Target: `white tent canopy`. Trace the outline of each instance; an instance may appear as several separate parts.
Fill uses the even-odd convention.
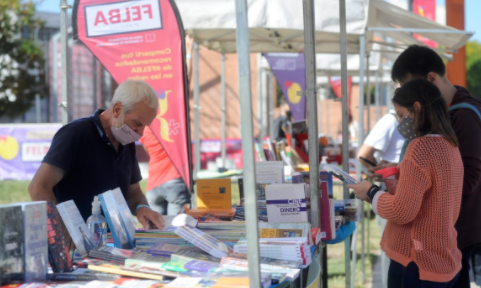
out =
[[[383,28],[387,30],[378,32],[384,36],[392,38],[399,44],[408,44],[421,43],[405,30],[399,30],[399,28],[412,29],[423,29],[416,33],[436,42],[445,48],[456,49],[463,46],[473,34],[469,32],[464,32],[435,22],[381,0],[347,0],[347,41],[349,54],[359,54],[359,35],[367,34],[368,53],[373,41],[373,33],[371,29]],[[302,1],[284,0],[248,0],[249,10],[250,44],[251,52],[302,52],[304,48]],[[236,37],[235,6],[233,0],[176,0],[186,32],[193,37],[196,42],[213,50],[223,53],[236,53]],[[316,53],[339,53],[340,36],[339,31],[339,0],[315,0]],[[436,31],[436,33],[430,33],[423,30],[426,29]],[[394,28],[398,31],[389,31]]]

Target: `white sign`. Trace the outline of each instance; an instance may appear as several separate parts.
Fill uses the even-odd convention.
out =
[[[89,6],[85,6],[85,13],[87,33],[87,37],[92,37],[128,33],[135,32],[158,29],[162,29],[162,22],[159,0],[140,0],[138,1],[130,1],[96,5]]]
[[[23,162],[41,162],[47,153],[50,147],[51,143],[52,142],[25,142],[27,143],[22,143],[22,152],[21,156]]]

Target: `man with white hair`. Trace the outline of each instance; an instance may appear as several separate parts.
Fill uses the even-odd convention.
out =
[[[145,82],[128,80],[119,85],[107,110],[97,110],[92,116],[75,120],[61,128],[54,136],[51,147],[34,177],[28,189],[33,201],[54,201],[56,204],[73,199],[85,221],[91,214],[91,204],[96,196],[104,192],[119,187],[123,194],[131,211],[135,215],[145,228],[153,228],[152,224],[159,228],[163,228],[163,219],[159,213],[151,210],[139,184],[141,176],[136,154],[135,143],[142,135],[145,127],[151,124],[157,114],[158,104],[157,95],[151,86]]]

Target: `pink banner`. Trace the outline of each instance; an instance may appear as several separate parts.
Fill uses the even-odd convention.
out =
[[[431,20],[434,21],[436,20],[436,0],[413,0],[413,11],[414,13]],[[437,43],[419,35],[415,34],[414,37],[420,41],[431,47],[436,48],[437,48]]]

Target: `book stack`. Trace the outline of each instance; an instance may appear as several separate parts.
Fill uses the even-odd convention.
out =
[[[302,265],[301,267],[307,267],[312,261],[310,246],[308,243],[308,239],[303,237],[295,237],[293,238],[267,238],[259,239],[260,255],[262,257],[266,257],[276,259],[286,260],[301,261]],[[236,244],[234,246],[234,253],[247,254],[247,244],[246,240],[241,240]]]
[[[199,252],[203,251],[195,247],[187,247],[179,245],[167,244],[168,243],[159,242],[154,245],[146,251],[149,254],[153,256],[170,257],[171,257],[172,254],[176,253],[180,253],[186,251]]]
[[[260,257],[260,266],[261,272],[268,273],[272,273],[273,284],[281,283],[285,280],[294,281],[299,275],[300,271],[299,267],[301,262],[295,261],[273,259],[264,257]],[[224,269],[236,271],[248,271],[249,267],[248,260],[241,254],[234,257],[223,257],[220,263],[220,267]]]
[[[134,251],[130,250],[121,249],[107,246],[103,246],[89,251],[89,257],[94,258],[100,259],[112,262],[120,263],[124,263],[126,259],[132,258],[134,255]]]
[[[192,244],[176,234],[175,235],[175,231],[176,227],[169,227],[164,230],[152,229],[154,230],[140,229],[135,230],[135,248],[140,249],[147,249],[158,243],[172,244],[176,245],[189,246],[193,246]]]

